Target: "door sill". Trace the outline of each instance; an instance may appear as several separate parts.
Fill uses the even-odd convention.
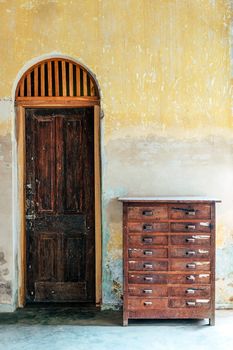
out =
[[[95,310],[97,311],[101,309],[100,305],[96,305],[95,303],[91,302],[92,303],[82,302],[37,302],[29,303],[27,302],[24,307],[25,308],[30,309],[34,308],[41,309],[47,309],[45,308],[52,309],[59,309],[66,308],[91,310]]]

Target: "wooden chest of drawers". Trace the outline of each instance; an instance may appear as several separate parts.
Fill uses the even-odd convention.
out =
[[[214,325],[215,319],[215,204],[218,200],[209,198],[189,197],[150,197],[148,198],[119,198],[123,203],[124,267],[124,289],[123,324],[128,325],[128,319],[149,318],[163,319],[176,318],[194,318],[198,319],[209,318],[209,325]]]

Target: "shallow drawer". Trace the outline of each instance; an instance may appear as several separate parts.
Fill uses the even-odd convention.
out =
[[[151,235],[145,234],[140,234],[142,235],[136,234],[137,235],[129,234],[128,239],[129,246],[132,245],[137,245],[141,246],[150,245],[167,245],[168,243],[168,237],[166,236],[162,236],[154,234],[149,234]]]
[[[210,254],[210,249],[204,247],[202,248],[182,248],[172,247],[170,250],[170,257],[173,258],[180,258],[184,257],[191,258],[209,258]]]
[[[128,250],[128,254],[130,258],[144,258],[148,257],[149,258],[167,258],[168,255],[167,248],[147,249],[133,248],[129,248]]]
[[[176,223],[171,223],[171,232],[208,232],[208,234],[211,230],[211,224],[210,222],[206,222],[202,221],[204,222],[193,223],[195,222],[184,223],[174,222]]]
[[[164,298],[129,298],[128,301],[128,309],[131,310],[139,310],[156,309],[160,309],[167,308],[168,304],[168,299]]]
[[[143,296],[148,298],[151,297],[167,297],[168,295],[168,290],[166,286],[154,286],[140,285],[129,285],[128,291],[130,296]]]
[[[195,270],[200,271],[209,271],[210,269],[210,261],[190,261],[188,260],[184,261],[180,261],[176,259],[172,259],[174,260],[171,260],[171,270],[174,271],[191,271]]]
[[[176,245],[199,245],[204,246],[210,245],[210,235],[203,235],[199,234],[201,235],[171,235],[171,244]]]
[[[201,285],[203,286],[189,287],[169,287],[169,296],[173,296],[188,297],[186,296],[195,297],[210,297],[210,286],[205,286]]]
[[[198,308],[209,309],[210,307],[210,299],[185,299],[181,298],[183,299],[170,299],[169,302],[169,307],[176,308]]]
[[[168,283],[173,284],[209,284],[210,282],[210,274],[208,273],[202,273],[198,274],[194,273],[189,273],[191,274],[179,274],[169,275],[168,282]]]
[[[170,206],[169,211],[170,209],[170,218],[173,219],[187,219],[191,218],[198,219],[210,219],[211,217],[211,206],[208,204],[175,204]]]
[[[129,283],[140,284],[154,284],[152,283],[159,284],[166,284],[168,279],[168,277],[167,275],[157,274],[135,274],[129,273],[128,278]]]
[[[168,269],[168,262],[166,261],[129,261],[128,266],[129,270],[132,271],[167,271]]]
[[[168,232],[169,230],[169,224],[167,223],[147,223],[143,222],[145,223],[128,223],[128,232],[149,232]]]
[[[141,220],[148,219],[163,220],[168,218],[168,211],[167,206],[140,206],[136,207],[132,206],[133,207],[128,207],[128,211],[127,212],[128,220]]]

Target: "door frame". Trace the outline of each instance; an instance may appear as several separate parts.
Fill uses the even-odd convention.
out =
[[[100,147],[100,108],[99,101],[79,101],[71,99],[66,102],[62,101],[49,101],[38,99],[33,98],[31,101],[21,101],[16,104],[16,130],[17,152],[17,175],[18,191],[19,221],[19,261],[18,284],[18,306],[23,307],[26,302],[26,235],[26,218],[25,214],[26,200],[25,192],[26,178],[26,147],[25,114],[25,108],[67,108],[90,107],[94,107],[94,173],[95,223],[95,297],[96,305],[101,305],[102,301],[102,245],[101,222],[101,170]]]

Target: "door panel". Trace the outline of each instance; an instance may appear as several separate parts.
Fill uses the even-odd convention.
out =
[[[37,154],[33,154],[36,158],[35,170],[36,172],[35,176],[37,200],[38,213],[47,212],[53,212],[54,208],[54,201],[55,179],[55,168],[54,170],[55,158],[54,146],[55,136],[55,118],[47,118],[39,117],[34,119],[35,135],[35,149]]]
[[[95,246],[94,223],[94,164],[93,153],[94,149],[93,122],[93,109],[88,107],[75,109],[26,109],[26,212],[27,234],[27,301],[31,302],[36,301],[62,301],[95,302]]]
[[[82,132],[83,126],[81,120],[73,120],[69,118],[63,122],[63,126],[64,134],[63,132],[64,151],[65,149],[64,156],[63,170],[64,174],[64,182],[67,186],[64,186],[64,212],[81,212],[83,208],[83,180],[84,170],[82,166],[83,147],[82,140]],[[77,154],[79,156],[77,159]]]
[[[56,281],[59,277],[59,270],[58,272],[59,263],[58,254],[60,250],[59,243],[59,236],[55,233],[46,233],[42,232],[38,234],[37,238],[38,252],[37,260],[38,266],[38,280],[42,281],[51,280]]]

